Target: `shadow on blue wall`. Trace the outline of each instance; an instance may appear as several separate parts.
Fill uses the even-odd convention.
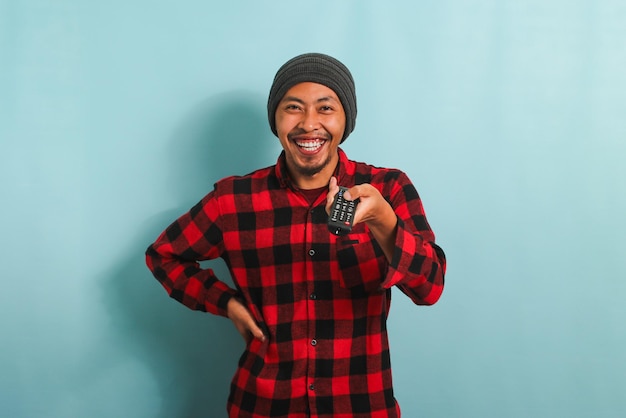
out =
[[[213,97],[201,104],[182,121],[172,138],[167,161],[172,165],[163,169],[172,174],[162,188],[162,194],[173,196],[180,206],[157,214],[139,226],[130,243],[130,254],[108,273],[105,279],[104,297],[112,319],[118,345],[135,360],[143,364],[152,375],[162,401],[157,415],[162,418],[215,417],[226,416],[225,407],[230,381],[245,344],[228,319],[192,311],[168,297],[160,285],[151,275],[144,263],[144,251],[165,227],[208,193],[217,179],[233,174],[244,174],[275,162],[277,152],[271,140],[263,102],[248,94],[236,92]],[[228,271],[221,259],[203,265],[214,269],[222,280],[232,285]]]

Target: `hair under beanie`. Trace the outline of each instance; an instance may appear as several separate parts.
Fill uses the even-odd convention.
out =
[[[346,120],[345,130],[341,142],[343,142],[354,129],[356,121],[357,111],[355,88],[354,81],[350,72],[346,66],[336,59],[328,55],[317,53],[307,53],[295,57],[285,63],[276,74],[269,95],[267,108],[269,123],[272,131],[276,136],[275,114],[279,103],[290,88],[299,83],[310,82],[321,84],[333,90],[337,95],[344,109]]]

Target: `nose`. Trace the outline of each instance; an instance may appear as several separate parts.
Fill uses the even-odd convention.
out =
[[[317,114],[314,110],[307,109],[303,114],[302,123],[302,128],[308,132],[316,130],[320,128],[320,122],[319,118]]]

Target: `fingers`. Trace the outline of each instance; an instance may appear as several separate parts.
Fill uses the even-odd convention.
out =
[[[248,329],[251,335],[262,342],[265,341],[265,336],[262,331],[258,326],[255,321],[252,321],[249,325]]]
[[[326,200],[326,211],[329,215],[331,206],[332,206],[335,195],[339,192],[339,187],[337,183],[337,180],[334,176],[330,178],[329,189]]]
[[[250,312],[243,304],[243,303],[235,298],[232,298],[228,303],[227,312],[228,310],[228,316],[234,324],[238,331],[247,343],[249,342],[251,338],[256,338],[261,341],[265,341],[265,335],[258,325]]]
[[[250,341],[251,341],[253,337],[251,333],[243,326],[238,324],[233,321],[235,325],[235,327],[244,340],[247,345]]]
[[[345,191],[343,196],[344,196],[345,199],[350,201],[354,200],[359,197],[360,197],[360,193],[359,195],[358,190],[357,188],[360,186],[353,186],[353,187]]]
[[[362,197],[367,197],[377,192],[377,191],[374,187],[367,183],[362,184],[353,186],[347,190],[344,194],[345,199],[350,200],[354,200],[358,199]]]
[[[244,307],[245,310],[242,319],[244,327],[248,334],[255,338],[259,339],[261,341],[265,341],[265,336],[255,320],[254,319],[249,311]]]

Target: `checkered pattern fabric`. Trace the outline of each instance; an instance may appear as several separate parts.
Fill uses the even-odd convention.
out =
[[[168,227],[146,252],[147,264],[171,297],[191,308],[225,316],[228,301],[235,295],[243,300],[267,336],[264,342],[254,339],[246,346],[233,379],[227,408],[231,417],[323,417],[346,418],[371,417],[399,417],[400,411],[393,394],[390,358],[386,322],[391,300],[391,286],[397,286],[418,305],[431,305],[439,299],[444,285],[445,257],[428,225],[418,193],[405,174],[397,170],[379,168],[349,160],[340,148],[340,161],[336,173],[339,184],[347,187],[368,182],[376,187],[392,206],[398,217],[398,227],[393,260],[389,263],[365,224],[357,224],[349,235],[338,237],[328,232],[324,193],[311,205],[289,181],[283,153],[275,165],[244,176],[223,179],[198,204]],[[229,269],[237,289],[231,289],[216,277],[211,269],[202,269],[197,261],[223,257]]]

